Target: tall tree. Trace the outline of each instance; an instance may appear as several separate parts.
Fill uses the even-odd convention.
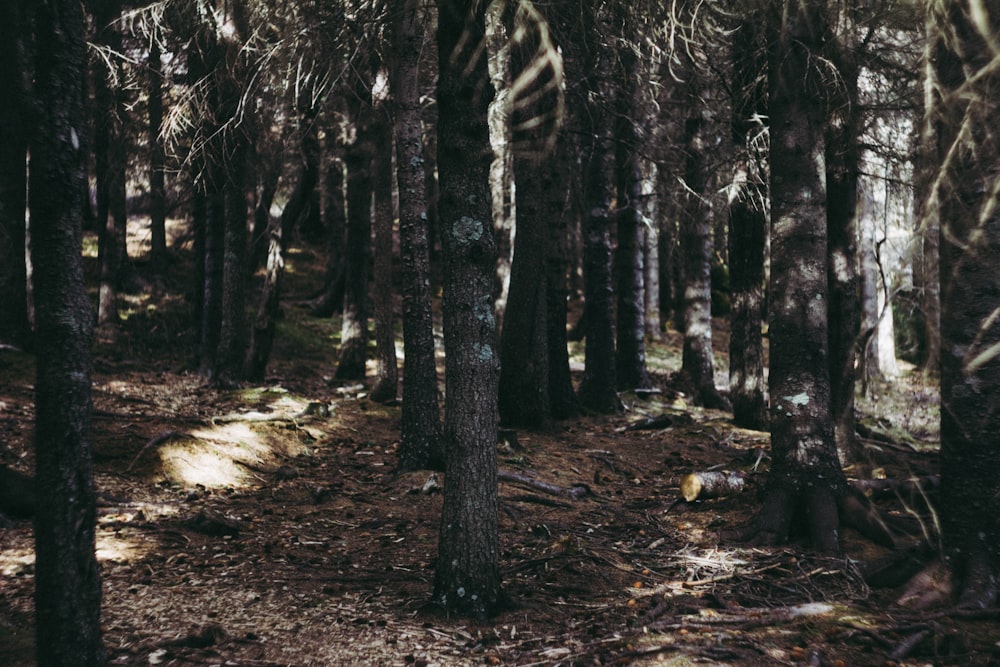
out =
[[[562,215],[561,205],[564,200],[563,171],[555,161],[554,146],[562,115],[562,66],[545,18],[530,5],[519,5],[508,31],[511,35],[511,63],[514,79],[507,93],[512,112],[510,118],[517,186],[515,192],[516,232],[509,291],[501,336],[501,370],[499,390],[500,414],[504,423],[514,426],[537,427],[549,419],[551,413],[550,388],[548,276],[547,263],[550,228]],[[562,326],[565,332],[565,317],[563,313]]]
[[[23,2],[5,2],[0,9],[0,87],[8,92],[7,102],[0,106],[0,315],[0,342],[22,347],[30,343],[30,326],[28,318],[27,274],[25,258],[27,123],[28,119],[27,94],[28,71],[24,48],[25,27]]]
[[[347,221],[345,263],[345,288],[341,332],[341,343],[336,374],[339,379],[364,379],[367,355],[369,266],[371,255],[372,164],[374,155],[371,98],[371,72],[365,67],[356,71],[353,89],[348,95],[349,104],[356,129],[355,139],[346,149],[347,181],[346,185]]]
[[[497,253],[492,231],[490,194],[488,184],[490,146],[486,115],[491,96],[486,64],[479,49],[485,34],[483,3],[458,0],[440,0],[438,37],[439,59],[438,105],[439,111],[439,167],[441,191],[440,209],[444,263],[443,309],[446,361],[445,444],[446,479],[433,600],[449,611],[481,619],[495,613],[503,603],[499,557],[497,475],[497,399],[499,368],[493,300],[494,272]]]
[[[147,73],[148,78],[149,172],[151,251],[150,257],[153,272],[160,275],[165,272],[167,259],[166,228],[166,216],[167,208],[165,178],[166,155],[161,135],[164,117],[163,94],[163,72],[161,58],[160,36],[154,30],[150,36]]]
[[[687,79],[682,86],[688,114],[683,123],[683,176],[685,185],[679,230],[679,239],[683,285],[683,327],[684,335],[681,372],[682,384],[696,402],[707,407],[729,410],[730,404],[718,391],[714,382],[714,361],[711,312],[712,288],[710,271],[712,256],[712,217],[708,199],[709,169],[707,155],[712,135],[712,110],[707,106],[710,96],[697,62],[685,44],[674,49],[683,64],[683,74]],[[693,11],[693,6],[686,6],[685,11]]]
[[[645,355],[645,242],[643,212],[643,178],[640,149],[649,126],[645,86],[641,85],[642,74],[637,46],[627,45],[619,54],[622,83],[616,92],[615,137],[615,157],[617,248],[615,257],[617,305],[616,312],[616,378],[619,389],[647,388],[650,384]],[[630,14],[634,9],[618,8],[616,20],[623,42],[634,34],[637,22]]]
[[[584,56],[588,110],[587,142],[583,161],[585,173],[585,217],[583,221],[583,257],[585,302],[584,333],[586,339],[584,375],[578,391],[581,407],[598,412],[615,413],[621,408],[617,392],[614,332],[614,310],[612,272],[611,210],[613,195],[613,152],[610,147],[612,123],[611,116],[613,101],[611,52],[602,37],[607,34],[599,7],[587,3],[581,13],[588,46]]]
[[[392,51],[394,55],[390,69],[390,88],[392,92],[395,143],[397,150],[397,183],[399,195],[400,240],[402,267],[403,302],[402,318],[404,355],[399,468],[404,471],[441,463],[439,405],[433,331],[430,285],[430,248],[419,85],[419,59],[423,45],[419,0],[406,0],[403,6],[391,15]]]
[[[105,657],[100,628],[101,582],[95,554],[96,499],[90,451],[92,311],[85,291],[81,252],[85,162],[80,139],[84,132],[83,83],[85,76],[84,16],[77,0],[41,0],[31,5],[39,50],[35,62],[35,121],[31,135],[30,207],[37,325],[36,436],[36,482],[45,492],[39,494],[35,523],[36,573],[35,599],[38,665],[104,665]]]
[[[828,273],[831,406],[838,452],[841,460],[852,460],[858,456],[858,443],[855,431],[856,352],[861,335],[861,315],[858,240],[858,179],[860,164],[859,138],[861,121],[858,87],[859,72],[858,3],[854,1],[842,4],[837,22],[838,32],[826,40],[827,55],[839,75],[830,87],[831,95],[825,141],[828,237]]]
[[[1000,472],[1000,447],[996,444],[1000,425],[1000,282],[1000,214],[996,206],[1000,168],[1000,134],[995,123],[1000,106],[996,93],[1000,80],[995,64],[1000,56],[1000,13],[994,5],[977,0],[947,0],[933,4],[936,32],[932,46],[941,96],[937,108],[940,218],[941,334],[941,465],[942,483],[941,512],[943,539],[950,566],[956,578],[959,606],[979,608],[995,605],[998,595],[997,584],[1000,573],[1000,498],[996,491],[996,479]]]
[[[840,524],[854,525],[890,543],[887,532],[878,530],[877,521],[849,490],[838,459],[831,408],[828,325],[827,239],[824,132],[827,109],[823,74],[816,65],[828,26],[825,4],[801,0],[775,0],[768,17],[768,107],[771,124],[771,277],[769,307],[770,351],[769,393],[771,398],[770,423],[773,459],[762,508],[750,525],[736,531],[739,536],[766,543],[785,542],[795,517],[803,518],[813,547],[830,553],[839,550],[838,536]]]
[[[735,424],[742,427],[765,430],[767,422],[767,408],[765,398],[762,331],[764,296],[764,267],[767,226],[766,140],[765,127],[761,121],[766,115],[766,57],[762,31],[755,17],[750,17],[734,32],[732,49],[733,81],[732,139],[737,151],[737,164],[729,200],[729,255],[731,299],[729,363],[731,399]]]
[[[126,246],[127,213],[126,204],[126,164],[125,101],[124,96],[121,29],[118,21],[121,14],[121,0],[97,0],[94,4],[94,20],[97,26],[97,42],[102,48],[104,57],[95,59],[93,77],[96,112],[94,116],[94,143],[97,189],[97,215],[100,232],[99,252],[100,284],[97,321],[99,325],[118,323],[118,295],[127,261]]]

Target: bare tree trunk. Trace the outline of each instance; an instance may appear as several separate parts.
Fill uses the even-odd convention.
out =
[[[417,0],[407,0],[391,24],[393,51],[390,73],[394,108],[394,133],[397,152],[397,183],[399,195],[400,241],[402,268],[403,310],[402,314],[404,354],[399,469],[408,470],[443,464],[431,302],[429,222],[418,69],[423,40]]]
[[[510,91],[511,77],[511,63],[510,32],[507,27],[504,15],[508,2],[490,2],[486,11],[486,37],[489,76],[495,94],[489,108],[488,121],[493,158],[489,171],[493,217],[498,256],[496,271],[497,277],[495,306],[498,320],[498,331],[502,332],[509,294],[515,241],[516,201],[514,186],[514,157],[512,144]]]
[[[379,402],[394,402],[397,395],[398,375],[395,340],[392,291],[393,281],[393,203],[392,199],[393,155],[392,127],[387,100],[388,93],[386,80],[383,90],[374,94],[374,111],[375,117],[372,128],[375,152],[372,169],[374,183],[373,187],[374,265],[373,307],[375,324],[377,371],[376,382],[370,394],[372,400]]]
[[[96,500],[90,446],[92,312],[85,289],[81,253],[85,165],[80,139],[83,132],[84,22],[81,4],[75,0],[40,0],[32,5],[37,42],[45,45],[44,57],[37,58],[34,82],[37,105],[30,149],[34,165],[30,178],[30,201],[37,329],[36,432],[36,480],[40,489],[35,525],[35,599],[37,663],[44,666],[100,666],[107,662],[101,636],[101,580],[95,553]]]
[[[0,7],[0,89],[8,91],[7,103],[0,105],[0,314],[0,342],[27,349],[31,341],[31,329],[28,317],[27,271],[26,260],[26,176],[28,99],[25,76],[27,71],[23,40],[24,18],[21,3],[3,3]]]
[[[439,0],[439,56],[439,168],[442,197],[440,203],[444,260],[444,327],[446,358],[445,449],[446,483],[432,601],[452,612],[482,620],[502,609],[505,599],[501,583],[498,525],[497,464],[497,397],[499,370],[493,297],[496,255],[488,183],[489,134],[486,117],[491,96],[484,86],[487,62],[473,50],[485,34],[483,11],[468,12],[468,3],[457,0]]]
[[[148,106],[150,165],[149,178],[151,230],[151,262],[153,273],[162,276],[166,269],[167,257],[166,233],[165,226],[167,203],[165,185],[165,150],[160,136],[163,120],[163,73],[161,67],[161,58],[159,36],[155,34],[150,37],[148,60],[149,86]]]
[[[738,160],[729,200],[729,256],[731,301],[729,362],[731,399],[735,425],[764,431],[767,423],[767,408],[765,397],[762,330],[764,299],[764,266],[767,231],[766,209],[768,196],[764,162],[767,148],[763,143],[765,126],[753,119],[767,117],[766,89],[760,82],[760,74],[767,69],[762,30],[752,29],[755,24],[752,16],[733,37],[733,97],[732,139],[737,151]]]

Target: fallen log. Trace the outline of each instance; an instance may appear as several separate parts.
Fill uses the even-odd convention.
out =
[[[740,493],[745,489],[745,474],[738,471],[704,471],[691,473],[682,478],[680,485],[681,493],[685,501],[690,502],[707,499],[723,497]]]

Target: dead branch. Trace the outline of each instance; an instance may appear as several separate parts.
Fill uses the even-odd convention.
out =
[[[126,472],[130,472],[134,467],[138,461],[147,450],[151,448],[156,447],[170,440],[175,439],[194,438],[189,434],[171,430],[162,432],[147,442],[140,450],[126,469]]]
[[[501,481],[522,485],[548,494],[576,499],[591,495],[589,487],[583,484],[577,484],[571,487],[563,487],[538,480],[521,474],[506,470],[498,470],[498,480]]]

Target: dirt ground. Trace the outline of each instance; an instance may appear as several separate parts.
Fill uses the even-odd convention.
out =
[[[182,265],[172,291],[153,286],[128,298],[121,330],[101,333],[95,350],[93,450],[101,501],[97,548],[104,581],[104,633],[111,665],[787,665],[1000,664],[1000,629],[995,612],[966,615],[896,605],[902,589],[869,589],[863,574],[891,554],[845,529],[841,556],[814,555],[800,545],[765,549],[722,541],[719,533],[745,523],[754,513],[769,464],[767,434],[734,428],[727,414],[696,409],[668,391],[645,398],[624,394],[625,414],[612,417],[583,416],[540,432],[507,433],[498,445],[502,470],[500,528],[505,589],[518,605],[485,626],[442,616],[429,606],[444,476],[435,472],[394,473],[401,408],[371,403],[364,383],[337,384],[333,376],[338,330],[336,321],[311,319],[291,302],[306,294],[312,276],[323,275],[316,256],[300,251],[289,258],[290,295],[268,379],[264,385],[224,391],[206,387],[190,367],[195,338],[186,323]],[[869,440],[874,461],[847,469],[857,479],[919,475],[934,472],[936,393],[914,374],[877,388],[877,399],[859,402],[865,419],[885,441]],[[33,665],[33,563],[31,523],[0,530],[0,666]],[[33,359],[10,351],[0,356],[0,461],[26,472],[32,467]],[[687,473],[719,468],[745,472],[748,488],[739,495],[701,502],[679,502],[679,481]],[[670,331],[649,349],[650,365],[663,388],[680,361],[680,336]],[[897,498],[878,501],[886,514],[918,514],[930,531],[932,516]],[[655,429],[627,429],[644,418],[667,416]],[[523,478],[556,486],[565,493],[551,493]],[[725,368],[724,339],[720,334],[718,361]]]

